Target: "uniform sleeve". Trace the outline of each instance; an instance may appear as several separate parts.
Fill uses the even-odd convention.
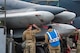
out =
[[[26,38],[25,35],[26,35],[26,31],[24,31],[22,37],[23,42]]]
[[[48,37],[46,33],[45,36],[45,43],[48,43]]]
[[[60,33],[56,30],[56,31],[58,35],[59,39],[61,39]]]
[[[35,33],[38,33],[42,31],[40,30],[42,29],[38,28],[32,31]]]
[[[57,32],[60,40],[62,40],[62,39],[59,32]]]

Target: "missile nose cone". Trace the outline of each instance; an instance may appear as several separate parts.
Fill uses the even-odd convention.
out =
[[[43,15],[39,17],[40,21],[45,23],[49,23],[50,21],[54,19],[54,14],[51,13],[47,11],[40,11],[40,15]]]
[[[54,22],[63,23],[70,23],[76,16],[76,14],[72,12],[66,11],[60,13],[56,15],[55,14],[55,19],[53,20]]]

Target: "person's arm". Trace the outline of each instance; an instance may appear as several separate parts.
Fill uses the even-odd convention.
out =
[[[26,37],[25,36],[25,31],[24,31],[22,37],[22,39],[24,42]]]
[[[57,30],[57,33],[59,37],[60,40],[62,40],[61,37],[62,33],[60,36],[60,34]]]
[[[71,49],[69,45],[67,43],[67,47],[70,52],[71,50]]]
[[[46,33],[45,36],[45,43],[48,43],[48,37]]]
[[[33,24],[33,28],[34,27],[37,29],[33,30],[37,33],[41,31],[41,30],[37,25]]]
[[[60,33],[59,35],[59,39],[62,40]]]

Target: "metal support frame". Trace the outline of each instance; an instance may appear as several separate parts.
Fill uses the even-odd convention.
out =
[[[14,53],[12,51],[13,39],[13,30],[11,28],[10,33],[10,39],[11,39],[9,43],[9,53]]]

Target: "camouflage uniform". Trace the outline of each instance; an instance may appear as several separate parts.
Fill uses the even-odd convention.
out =
[[[35,37],[36,33],[40,32],[41,31],[38,27],[38,29],[30,30],[28,29],[23,32],[23,34],[22,38],[26,43],[25,44],[24,53],[36,53],[36,45],[35,47],[36,42],[36,38]]]

